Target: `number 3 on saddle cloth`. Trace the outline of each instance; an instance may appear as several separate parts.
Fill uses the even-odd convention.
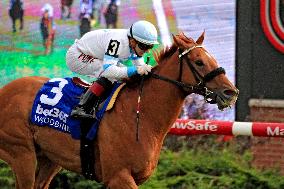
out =
[[[82,82],[79,78],[53,78],[46,82],[38,92],[35,98],[32,109],[31,116],[31,123],[40,126],[48,126],[55,129],[66,133],[70,133],[74,139],[80,139],[81,134],[80,129],[81,120],[70,117],[71,112],[74,107],[79,103],[80,97],[84,92],[88,86],[77,85],[74,81],[79,79]],[[105,101],[102,107],[96,114],[98,121],[94,121],[94,122],[89,132],[86,137],[87,139],[92,140],[95,138],[100,121],[103,116],[105,111],[111,109],[120,89],[124,86],[125,83],[115,83],[109,97]]]

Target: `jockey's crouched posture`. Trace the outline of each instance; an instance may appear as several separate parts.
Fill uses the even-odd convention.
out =
[[[128,29],[101,29],[89,32],[84,35],[71,46],[67,52],[66,56],[67,66],[74,72],[84,75],[92,76],[98,78],[80,99],[79,105],[72,110],[71,115],[72,117],[83,118],[94,118],[93,113],[94,105],[99,103],[100,97],[112,88],[113,82],[128,78],[136,74],[142,75],[150,73],[152,66],[145,64],[143,57],[144,53],[152,49],[154,44],[158,44],[157,39],[157,31],[154,25],[147,21],[137,21]],[[126,67],[122,62],[130,59],[134,65]]]

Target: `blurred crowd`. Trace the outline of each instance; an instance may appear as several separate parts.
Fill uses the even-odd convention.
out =
[[[211,114],[214,110],[214,106],[205,102],[202,96],[195,94],[191,94],[186,97],[182,110],[179,116],[180,119],[203,119],[210,120],[214,119],[215,114]]]
[[[94,27],[101,26],[104,19],[106,28],[117,28],[118,15],[120,0],[80,0],[78,10],[79,14],[77,17],[76,15],[72,16],[72,8],[73,0],[61,0],[61,20],[67,20],[72,18],[78,19],[80,35],[81,36],[90,31]],[[45,54],[50,54],[52,51],[56,32],[56,28],[54,20],[54,10],[53,6],[58,6],[51,3],[44,3],[41,8],[40,29],[43,41],[43,45],[45,49]],[[24,0],[10,0],[9,10],[8,13],[11,19],[12,23],[12,31],[16,34],[18,27],[20,31],[24,28]],[[17,25],[17,20],[19,20],[19,28]]]

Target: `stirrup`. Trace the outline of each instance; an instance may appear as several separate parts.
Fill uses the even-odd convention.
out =
[[[71,116],[71,117],[76,118],[91,119],[97,119],[97,117],[91,114],[87,114],[83,108],[81,107],[76,107],[73,111],[72,109]]]

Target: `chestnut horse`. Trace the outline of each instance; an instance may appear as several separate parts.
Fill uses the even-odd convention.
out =
[[[104,184],[108,189],[135,189],[150,177],[157,165],[164,138],[178,116],[186,96],[193,92],[200,93],[208,98],[208,94],[216,94],[214,100],[221,110],[234,104],[238,95],[238,91],[225,75],[224,69],[219,67],[215,59],[206,50],[202,45],[204,33],[195,41],[182,33],[173,37],[175,44],[155,55],[156,59],[159,64],[154,70],[150,78],[145,79],[140,107],[139,141],[136,137],[136,110],[139,87],[126,87],[119,96],[115,105],[111,111],[107,112],[102,120],[96,141],[94,141],[95,155],[95,180]],[[30,123],[29,118],[36,93],[49,78],[40,77],[24,77],[11,82],[3,87],[0,91],[0,157],[10,165],[16,179],[16,187],[20,189],[30,189],[35,188],[40,189],[47,188],[53,177],[63,168],[81,174],[80,153],[80,141],[72,139],[71,135],[46,127],[39,127]]]

